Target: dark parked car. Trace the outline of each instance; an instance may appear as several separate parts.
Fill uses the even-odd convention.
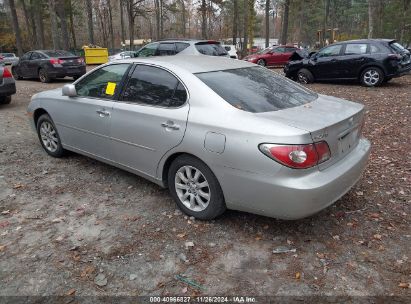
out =
[[[384,39],[365,39],[348,41],[330,45],[323,48],[318,52],[297,60],[291,60],[284,68],[285,75],[302,83],[309,83],[318,80],[359,80],[364,86],[373,87],[379,85],[390,80],[395,77],[399,77],[407,73],[411,70],[411,65],[410,52],[394,40]],[[293,58],[298,57],[294,53]]]
[[[16,92],[15,80],[9,70],[4,66],[0,66],[0,104],[9,104],[11,101],[11,95],[15,94]]]
[[[76,80],[77,79],[86,73],[86,66],[83,58],[76,56],[69,52],[61,50],[40,50],[36,51],[32,51],[28,52],[21,57],[18,62],[12,66],[12,73],[15,79],[30,78],[39,78],[41,82],[47,83],[56,78],[72,77]]]
[[[276,46],[264,49],[254,54],[245,57],[243,60],[261,65],[262,66],[282,66],[286,64],[289,60],[290,56],[298,49],[297,47],[284,45],[279,45],[281,46]]]

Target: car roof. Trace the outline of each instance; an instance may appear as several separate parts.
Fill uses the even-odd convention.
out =
[[[371,39],[357,39],[345,41],[342,41],[335,44],[352,43],[360,43],[379,42],[385,42],[389,43],[395,41],[395,39],[380,39],[375,38]]]
[[[172,69],[176,67],[183,69],[191,73],[198,73],[215,71],[233,69],[251,67],[256,66],[256,65],[245,61],[232,59],[225,57],[207,56],[185,55],[176,55],[174,56],[159,56],[155,57],[135,58],[127,59],[116,61],[116,63],[123,62],[136,63],[140,63],[158,64],[166,68]]]
[[[195,43],[202,42],[206,42],[221,43],[219,42],[211,39],[211,40],[194,39],[176,38],[170,38],[168,39],[162,39],[151,42],[151,43],[160,42],[188,42]]]

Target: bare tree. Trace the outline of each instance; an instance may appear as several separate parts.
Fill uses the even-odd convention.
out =
[[[124,11],[124,0],[120,0],[119,2],[120,6],[120,23],[121,31],[120,29],[121,35],[121,41],[123,44],[125,40],[125,36],[124,21],[123,13]]]
[[[368,0],[368,23],[369,27],[368,36],[369,39],[374,37],[374,22],[375,24],[374,15],[374,10],[375,0]]]
[[[281,39],[280,43],[284,45],[285,44],[287,43],[288,25],[289,10],[290,4],[290,0],[285,0],[284,7],[284,9],[282,21],[282,28]]]
[[[244,0],[243,3],[243,13],[244,17],[243,26],[243,36],[244,34],[243,40],[243,44],[242,55],[244,56],[247,54],[248,50],[248,31],[249,21],[249,17],[248,0]]]
[[[25,25],[28,36],[29,43],[31,48],[35,47],[34,46],[34,40],[35,38],[33,34],[33,29],[30,23],[30,17],[25,0],[19,0],[19,2],[23,10],[25,22]]]
[[[48,0],[51,28],[50,27],[52,39],[52,44],[54,49],[60,49],[60,39],[57,16],[56,11],[55,5],[55,1],[53,0]]]
[[[94,37],[93,18],[93,14],[92,1],[90,0],[86,0],[87,19],[88,21],[88,36],[89,42],[90,44],[94,44]]]
[[[62,36],[62,47],[64,50],[68,50],[70,46],[69,41],[69,35],[67,21],[65,0],[59,0],[58,5],[58,14],[60,19],[60,23]]]
[[[110,40],[110,46],[113,52],[115,46],[114,39],[113,21],[112,9],[111,2],[110,0],[107,0],[108,11],[109,17],[109,22]]]
[[[43,0],[32,0],[31,6],[33,10],[35,23],[36,27],[36,35],[37,47],[44,50],[45,46],[44,28],[43,19]]]
[[[238,25],[238,0],[233,0],[233,28],[232,26],[233,32],[232,34],[233,38],[233,45],[236,45],[237,43]]]
[[[72,0],[68,0],[69,6],[69,13],[70,27],[71,37],[72,35],[73,47],[75,49],[77,49],[77,45],[76,36],[75,32],[76,32],[74,28],[74,24],[73,9]]]
[[[141,16],[145,15],[146,10],[144,6],[144,0],[124,0],[126,7],[128,17],[129,29],[130,49],[131,51],[134,47],[134,32],[135,20],[137,16]]]
[[[265,7],[265,47],[267,48],[269,45],[269,35],[270,37],[269,28],[270,30],[269,24],[269,20],[270,4],[270,0],[266,0]]]
[[[207,39],[207,9],[206,0],[202,0],[201,5],[200,12],[201,10],[201,34],[203,39]]]
[[[8,0],[8,2],[11,14],[12,20],[13,28],[16,38],[16,46],[18,55],[21,56],[23,53],[22,43],[20,29],[17,16],[14,0]]]

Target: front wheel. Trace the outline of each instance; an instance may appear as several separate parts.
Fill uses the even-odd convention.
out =
[[[22,78],[17,72],[17,69],[16,68],[12,68],[12,74],[14,78],[14,79],[19,80],[23,79]]]
[[[361,75],[360,82],[361,80],[362,85],[369,87],[374,87],[378,86],[382,84],[384,80],[384,74],[381,69],[380,69],[376,67],[369,67],[364,70]]]
[[[266,63],[264,59],[259,59],[257,62],[258,65],[262,66],[266,66]]]
[[[44,114],[39,117],[37,124],[37,129],[38,137],[43,148],[48,154],[54,157],[58,158],[63,156],[65,152],[64,148],[62,146],[60,138],[56,128],[52,120],[48,114]]]
[[[188,155],[182,155],[173,161],[168,172],[168,183],[170,192],[179,208],[186,214],[202,220],[210,220],[215,218],[220,215],[225,211],[226,207],[222,190],[217,179],[208,166],[198,159]]]
[[[309,70],[305,69],[300,69],[297,73],[297,81],[303,84],[308,84],[313,82],[314,81],[314,77],[312,73]]]

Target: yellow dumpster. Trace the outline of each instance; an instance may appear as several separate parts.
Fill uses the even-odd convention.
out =
[[[97,48],[83,47],[84,51],[85,60],[86,64],[100,64],[107,63],[108,61],[108,49],[106,48]]]

